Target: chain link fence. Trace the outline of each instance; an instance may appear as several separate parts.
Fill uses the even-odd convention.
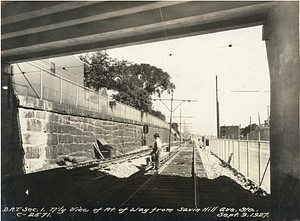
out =
[[[240,140],[218,139],[209,139],[209,145],[210,151],[215,154],[223,160],[228,163],[234,168],[261,186],[269,192],[270,192],[270,146],[269,141],[251,140]]]
[[[27,63],[22,63],[21,69],[18,65],[14,67],[13,83],[15,92],[20,95],[33,97],[61,104],[68,105],[113,116],[142,122],[145,124],[151,124],[162,127],[169,128],[169,124],[162,120],[147,113],[144,113],[128,105],[123,104],[88,88],[82,86],[69,80],[55,74],[43,68],[33,64]]]

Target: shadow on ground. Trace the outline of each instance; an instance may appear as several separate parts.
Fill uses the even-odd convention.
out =
[[[158,199],[159,204],[154,204],[147,199],[140,198],[139,203],[134,205],[118,206],[120,205],[113,206],[101,205],[97,200],[90,204],[91,199],[111,188],[125,182],[132,182],[133,177],[122,179],[111,176],[100,177],[105,174],[98,171],[90,171],[87,167],[70,170],[63,168],[53,170],[13,177],[2,177],[2,193],[1,202],[2,220],[27,220],[34,216],[48,220],[217,220],[229,220],[234,218],[223,217],[225,212],[219,217],[222,212],[222,208],[235,208],[225,214],[236,214],[242,208],[252,208],[254,212],[269,212],[269,201],[268,197],[257,196],[246,190],[230,178],[226,177],[219,177],[213,180],[209,180],[205,178],[198,178],[199,195],[198,208],[190,205],[186,206],[183,201],[175,206]],[[207,199],[205,195],[205,186],[210,188],[211,194]],[[178,181],[182,182],[182,179],[192,179],[188,178],[178,177]],[[247,212],[248,217],[252,214],[252,210]],[[172,182],[177,182],[175,177]],[[237,220],[241,220],[240,214]]]

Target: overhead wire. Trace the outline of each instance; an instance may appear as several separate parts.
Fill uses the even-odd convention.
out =
[[[38,98],[40,98],[40,97],[36,91],[33,86],[30,82],[25,74],[25,72],[23,72],[18,63],[17,66],[25,78],[28,83],[35,93]]]
[[[55,70],[56,68],[61,69],[65,71],[67,71],[75,75],[76,75],[76,73],[72,71],[64,69],[64,67],[58,66],[55,63]],[[29,73],[40,72],[40,69],[39,71],[35,71],[23,72],[20,68],[19,63],[16,63],[17,67],[18,66],[21,71],[22,72],[17,74],[23,74],[23,76],[25,72],[27,74]],[[103,87],[109,88],[113,88],[113,86],[109,84],[101,82],[101,85],[103,85]],[[51,61],[50,60],[40,59],[42,60],[38,60],[43,62],[46,63],[51,64]],[[73,66],[65,66],[68,68],[75,67],[79,67],[82,65],[77,65]],[[48,71],[46,72],[50,72],[50,74],[56,75],[56,74],[50,71]],[[26,79],[30,85],[31,85],[28,79],[26,77]],[[106,96],[112,98],[112,96],[108,95]],[[33,90],[35,89],[31,86],[33,89]],[[85,87],[84,85],[81,86]],[[37,94],[36,91],[35,93]]]

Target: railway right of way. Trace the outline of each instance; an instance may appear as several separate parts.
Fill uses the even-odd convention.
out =
[[[121,207],[127,206],[156,207],[190,207],[197,207],[202,200],[209,201],[212,196],[209,183],[206,184],[202,182],[200,187],[198,181],[199,176],[205,177],[206,174],[195,142],[191,141],[183,145],[180,149],[173,151],[162,159],[160,169],[156,172],[152,170],[148,167],[136,174],[119,185],[111,188],[95,196],[95,197],[89,201],[94,204]],[[199,188],[205,190],[206,194],[199,193]]]

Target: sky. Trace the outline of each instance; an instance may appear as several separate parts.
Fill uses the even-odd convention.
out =
[[[220,115],[220,126],[240,125],[241,127],[245,127],[252,123],[262,123],[268,118],[268,105],[270,105],[270,81],[266,51],[265,43],[262,39],[262,26],[254,27],[216,33],[139,45],[107,50],[108,55],[113,58],[130,61],[137,64],[146,63],[162,69],[171,76],[171,80],[175,85],[174,99],[187,100],[194,100],[198,102],[184,102],[180,105],[180,101],[173,101],[173,117],[172,122],[180,123],[180,110],[181,112],[181,122],[187,123],[182,125],[181,131],[184,132],[184,127],[189,129],[190,133],[202,135],[217,135],[216,94],[216,75],[218,78],[218,95]],[[162,96],[164,104],[160,101],[153,101],[154,109],[160,111],[166,115],[168,123],[170,119],[171,96],[165,93]],[[242,92],[244,91],[258,91],[256,92]]]

